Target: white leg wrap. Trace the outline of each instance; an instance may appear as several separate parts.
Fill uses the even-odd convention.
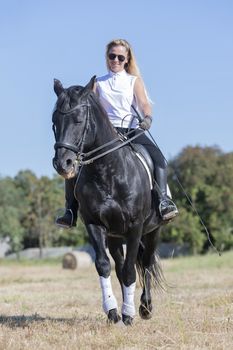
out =
[[[101,276],[100,277],[100,283],[102,291],[102,303],[103,309],[106,314],[108,314],[108,311],[115,308],[117,309],[117,302],[115,297],[112,291],[111,281],[111,277],[105,278]]]
[[[123,284],[123,299],[124,301],[122,307],[122,314],[127,315],[133,318],[135,316],[136,310],[135,312],[134,296],[136,284],[136,282],[127,287]]]

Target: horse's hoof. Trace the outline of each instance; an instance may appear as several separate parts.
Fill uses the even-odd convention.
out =
[[[123,322],[126,326],[131,326],[133,322],[133,318],[130,316],[122,314],[122,318]]]
[[[118,309],[113,309],[109,311],[108,314],[108,322],[111,323],[116,323],[120,321],[121,319],[121,318],[118,313],[117,310]]]
[[[146,320],[151,319],[152,315],[152,307],[150,304],[147,308],[145,305],[141,304],[139,308],[139,314],[141,318]]]

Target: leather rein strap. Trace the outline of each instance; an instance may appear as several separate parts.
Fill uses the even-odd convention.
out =
[[[138,134],[126,140],[121,142],[122,143],[92,158],[87,160],[83,160],[83,158],[85,158],[91,154],[88,153],[82,153],[78,155],[78,162],[80,166],[87,165],[94,162],[96,160],[114,151],[123,147],[131,142],[145,132],[144,130],[139,130],[142,131]],[[99,147],[98,148],[98,149],[93,150],[93,153],[100,149],[104,148],[111,143],[118,141],[121,141],[121,139],[115,139]],[[126,134],[125,135],[125,136],[129,135],[132,131]]]

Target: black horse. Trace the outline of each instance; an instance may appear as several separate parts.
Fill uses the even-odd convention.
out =
[[[120,139],[93,91],[95,76],[85,87],[79,86],[72,86],[65,89],[59,80],[54,80],[54,90],[58,97],[53,114],[53,127],[56,141],[55,146],[55,156],[53,160],[53,164],[57,172],[66,179],[75,179],[76,185],[73,193],[79,204],[79,211],[96,254],[95,266],[99,275],[102,292],[103,308],[110,322],[118,322],[120,318],[117,308],[117,302],[112,291],[110,278],[111,268],[109,259],[106,253],[106,244],[114,260],[116,273],[122,288],[123,302],[121,312],[124,324],[131,324],[135,315],[134,296],[136,281],[136,265],[142,287],[141,304],[139,310],[140,316],[145,319],[150,319],[152,310],[151,289],[152,285],[162,286],[163,276],[156,251],[160,229],[163,224],[151,199],[151,189],[148,175],[143,165],[129,144],[125,145],[121,138]],[[126,252],[124,255],[123,244],[126,243]]]

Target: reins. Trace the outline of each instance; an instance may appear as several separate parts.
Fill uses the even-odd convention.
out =
[[[85,153],[80,153],[78,156],[78,162],[80,166],[87,165],[94,162],[96,160],[114,151],[123,147],[131,142],[145,132],[145,130],[140,130],[141,132],[134,136],[124,141],[123,142],[122,139],[118,138],[115,139],[105,144],[104,144],[97,148],[89,152]],[[92,158],[87,160],[83,160],[83,158],[86,158],[100,150],[118,141],[122,141],[121,142],[122,143]],[[133,130],[123,136],[125,136],[126,137],[135,131]]]

